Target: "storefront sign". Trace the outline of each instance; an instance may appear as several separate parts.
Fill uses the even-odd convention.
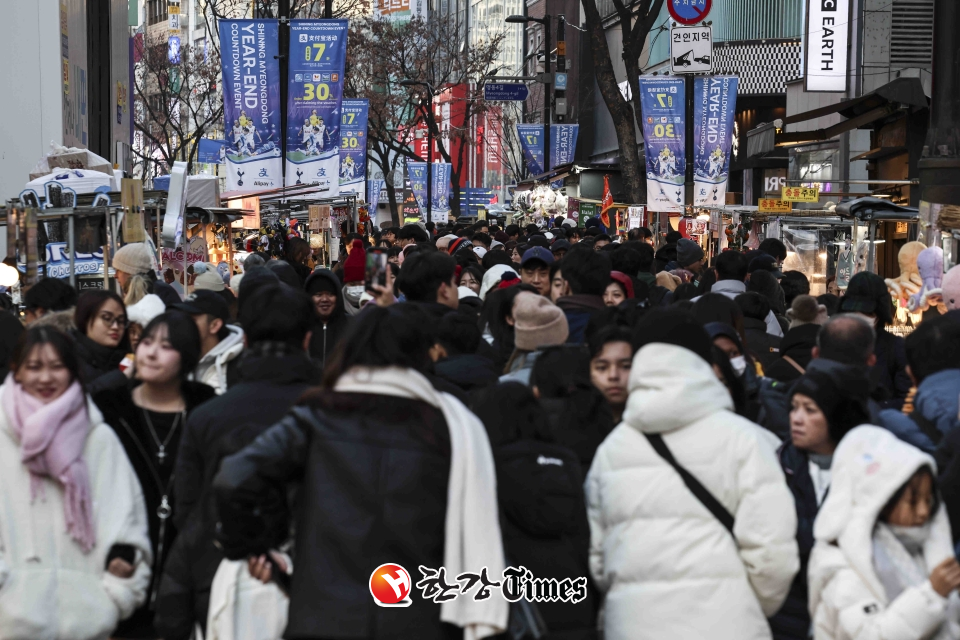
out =
[[[628,229],[633,229],[642,227],[644,222],[645,214],[645,207],[639,206],[632,206],[627,208],[628,218]]]
[[[819,187],[794,187],[786,186],[782,188],[782,195],[781,200],[789,202],[794,202],[815,203],[819,201]]]
[[[686,114],[684,80],[680,78],[666,78],[640,77],[639,84],[643,117],[642,126],[646,157],[647,205],[651,211],[668,212],[681,212],[685,201],[685,120]]]
[[[763,198],[759,200],[759,212],[764,213],[788,213],[792,211],[792,203],[784,200]]]
[[[807,0],[807,14],[804,50],[804,66],[805,92],[842,92],[847,90],[847,56],[850,15],[850,0]]]
[[[316,184],[324,196],[339,195],[340,179],[341,111],[347,43],[348,20],[296,20],[291,22],[290,35],[286,145],[286,186]]]
[[[63,242],[46,244],[46,277],[57,278],[68,278],[71,273],[70,268],[69,255],[66,249],[67,243]],[[76,274],[96,274],[100,272],[103,266],[103,250],[90,254],[75,252],[75,258],[74,269]]]
[[[586,225],[586,221],[592,218],[596,215],[596,204],[580,202],[579,207],[579,221],[578,226],[583,229]]]

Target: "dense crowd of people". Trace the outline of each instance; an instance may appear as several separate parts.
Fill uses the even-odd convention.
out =
[[[412,224],[344,238],[345,258],[332,269],[313,268],[307,243],[290,240],[285,261],[254,253],[230,281],[200,262],[185,283],[164,280],[149,246],[126,244],[113,256],[120,291],[76,291],[60,279],[43,279],[22,294],[23,318],[0,312],[0,639],[188,638],[538,638],[903,639],[960,638],[960,565],[955,558],[960,522],[960,316],[930,314],[905,340],[889,331],[893,302],[880,276],[858,272],[844,292],[813,296],[803,273],[781,270],[787,247],[773,238],[748,251],[724,250],[708,264],[699,242],[669,231],[655,250],[653,233],[641,227],[620,238],[558,218],[541,227]],[[507,566],[524,566],[536,579],[589,579],[584,598],[511,603],[502,598],[415,599],[411,607],[379,607],[370,596],[371,571],[388,562],[407,568],[416,583],[423,568],[444,568],[448,577],[482,570],[497,580]]]

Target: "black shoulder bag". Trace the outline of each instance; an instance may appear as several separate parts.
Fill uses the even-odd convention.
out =
[[[693,494],[732,535],[735,521],[734,517],[693,475],[677,462],[660,434],[651,434],[643,433],[653,448],[665,461],[669,463],[680,476],[687,487]]]

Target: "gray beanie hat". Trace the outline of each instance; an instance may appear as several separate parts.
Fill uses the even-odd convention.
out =
[[[529,292],[520,292],[516,297],[513,304],[512,313],[514,320],[515,345],[518,350],[533,351],[546,346],[559,345],[565,343],[569,335],[568,323],[565,315],[562,310],[545,297]]]
[[[111,263],[115,270],[124,272],[132,275],[143,274],[152,271],[156,271],[157,265],[156,256],[149,246],[145,243],[141,242],[126,244],[118,250],[114,255]]]
[[[698,243],[682,237],[677,244],[677,262],[682,269],[690,265],[699,262],[704,258],[704,252]]]

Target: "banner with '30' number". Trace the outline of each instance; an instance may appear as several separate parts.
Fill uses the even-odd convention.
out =
[[[369,100],[365,99],[343,99],[341,110],[340,153],[340,164],[339,185],[340,193],[356,193],[362,195],[366,177],[367,126],[368,122]]]
[[[348,25],[348,20],[296,20],[291,22],[290,37],[286,145],[286,186],[317,184],[323,197],[339,195],[340,178],[341,112]]]

